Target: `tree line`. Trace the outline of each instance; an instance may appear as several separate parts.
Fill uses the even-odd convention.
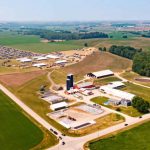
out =
[[[139,112],[144,113],[148,113],[150,108],[150,103],[142,98],[137,96],[133,98],[132,102],[132,106],[138,110]]]
[[[135,54],[142,51],[142,49],[137,49],[133,47],[127,46],[121,46],[113,45],[109,48],[109,52],[114,54],[130,59],[134,59],[132,58],[136,55]]]
[[[133,59],[133,63],[132,70],[137,73],[143,76],[145,76],[150,77],[150,51],[144,51],[146,52],[142,51],[144,52],[138,53],[136,54]]]
[[[137,73],[143,76],[145,76],[150,77],[150,51],[142,51],[142,49],[137,49],[133,47],[127,46],[118,46],[114,45],[109,48],[109,52],[126,58],[133,60],[132,70]]]
[[[60,31],[54,31],[42,29],[28,29],[30,30],[22,31],[21,30],[22,34],[29,35],[37,35],[41,37],[42,38],[50,40],[74,40],[85,39],[100,38],[109,38],[108,34],[107,34],[100,32],[95,32],[81,33],[77,32],[63,31],[64,30]]]

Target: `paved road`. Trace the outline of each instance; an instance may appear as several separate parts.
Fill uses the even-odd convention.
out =
[[[58,149],[63,150],[81,150],[83,149],[83,145],[87,142],[95,138],[103,136],[116,131],[120,130],[125,128],[124,124],[126,123],[130,125],[135,125],[133,124],[140,123],[142,121],[149,119],[150,119],[150,114],[146,114],[148,115],[144,115],[143,118],[139,119],[141,118],[134,118],[131,120],[129,120],[124,123],[123,123],[113,126],[110,127],[105,129],[91,134],[83,137],[70,138],[67,140],[65,140],[66,144],[64,145],[65,146],[61,145],[61,143],[47,150],[60,150]]]

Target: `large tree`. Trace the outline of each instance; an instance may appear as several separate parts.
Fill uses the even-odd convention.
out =
[[[150,77],[150,53],[148,50],[147,52],[143,52],[139,53],[136,54],[133,60],[133,66],[132,67],[133,71],[134,71],[140,74],[141,75]]]
[[[132,106],[135,108],[140,112],[144,113],[148,113],[149,111],[150,106],[149,102],[146,101],[142,98],[137,96],[133,98],[132,102]]]

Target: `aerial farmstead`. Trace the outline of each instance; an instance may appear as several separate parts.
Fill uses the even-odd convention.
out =
[[[110,113],[107,109],[106,111],[105,108],[101,108],[101,106],[97,104],[92,104],[88,102],[92,99],[92,98],[97,97],[102,95],[106,97],[108,97],[108,101],[106,105],[114,105],[127,107],[131,105],[132,101],[132,100],[135,95],[121,90],[121,88],[125,87],[125,86],[124,82],[120,81],[116,81],[108,83],[107,85],[103,85],[98,88],[93,84],[95,83],[90,81],[92,80],[83,80],[81,82],[75,83],[74,80],[74,75],[72,74],[68,74],[66,78],[66,83],[65,87],[61,90],[56,93],[59,95],[49,95],[48,97],[44,98],[43,99],[47,101],[51,104],[50,108],[53,112],[47,114],[49,117],[55,120],[60,124],[64,126],[65,128],[73,130],[78,130],[96,124],[95,118],[96,119]],[[90,77],[98,78],[103,78],[114,75],[114,73],[110,70],[103,70],[105,71],[100,71],[96,73],[95,73],[91,76]],[[70,103],[68,100],[70,99],[74,101]],[[91,118],[89,119],[87,121],[87,118]]]

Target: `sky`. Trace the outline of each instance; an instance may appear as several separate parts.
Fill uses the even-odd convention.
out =
[[[149,16],[150,6],[150,0],[0,0],[0,21],[99,21],[120,20],[150,20],[150,14]]]

